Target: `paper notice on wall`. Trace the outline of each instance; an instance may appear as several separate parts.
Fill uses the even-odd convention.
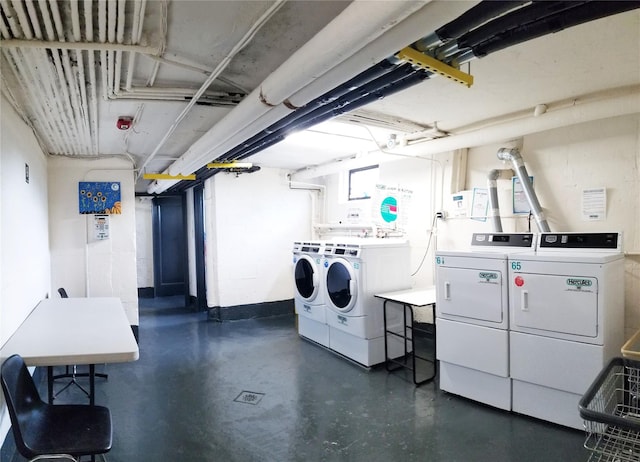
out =
[[[524,194],[524,189],[518,177],[513,177],[512,180],[513,209],[513,214],[529,214],[531,210],[530,205],[525,193]],[[530,176],[529,179],[533,188],[533,176]]]
[[[488,212],[488,190],[483,188],[474,188],[473,193],[471,213],[471,218],[475,220],[482,221],[486,221]]]
[[[386,228],[392,228],[401,230],[406,228],[409,216],[409,208],[413,192],[410,190],[404,189],[400,187],[377,184],[372,203],[373,208],[372,213],[373,220],[376,225]]]
[[[582,217],[584,221],[603,221],[606,217],[606,188],[602,187],[597,188],[590,188],[582,190]]]

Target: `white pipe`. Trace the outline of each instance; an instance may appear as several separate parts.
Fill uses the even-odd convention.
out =
[[[35,120],[35,124],[39,125],[48,136],[44,139],[51,143],[45,151],[52,152],[51,147],[58,152],[62,152],[62,141],[59,136],[59,132],[51,127],[48,117],[44,114],[42,105],[40,103],[46,98],[43,94],[40,86],[27,84],[25,77],[29,77],[30,71],[25,70],[24,61],[20,56],[16,56],[19,52],[16,50],[4,50],[5,58],[8,61],[13,61],[14,65],[9,67],[12,71],[16,80],[20,86],[30,102],[30,106],[36,111],[37,115]],[[3,37],[9,35],[2,21],[0,21],[2,25],[0,29]]]
[[[107,34],[108,42],[112,43],[116,43],[117,11],[117,0],[107,0],[107,9],[108,13],[107,20]]]
[[[426,2],[353,2],[339,15],[294,54],[265,80],[262,85],[253,91],[234,109],[191,146],[183,156],[169,167],[168,172],[172,174],[190,173],[224,152],[228,146],[234,146],[243,141],[245,135],[239,136],[239,132],[253,131],[252,136],[291,111],[282,107],[280,103],[301,90],[369,43],[422,6]],[[265,117],[276,105],[278,112]],[[338,43],[338,47],[327,47],[327,43]],[[354,75],[372,64],[371,62],[365,68],[357,70]]]
[[[82,128],[82,132],[84,140],[84,150],[86,154],[91,152],[92,141],[88,100],[87,93],[85,73],[84,58],[82,51],[75,51],[79,84],[77,84],[79,88],[81,101],[79,115],[81,119]],[[77,42],[81,40],[81,36],[80,15],[78,6],[78,2],[74,1],[70,3],[71,10],[73,42]]]
[[[76,153],[81,154],[88,151],[85,147],[81,146],[81,138],[86,134],[82,128],[84,124],[82,122],[82,113],[79,93],[80,93],[78,81],[72,68],[68,50],[62,49],[62,62],[65,78],[60,78],[60,85],[67,101],[71,103],[63,105],[70,111],[69,118],[73,128],[74,134],[73,138],[76,142]],[[56,30],[60,41],[65,41],[65,34],[58,6],[57,0],[50,0],[50,6]],[[84,145],[86,146],[88,140],[85,140]]]
[[[425,5],[429,1],[407,1],[403,2],[353,2],[342,13],[329,23],[326,27],[286,61],[260,85],[260,100],[269,107],[281,104],[294,92],[305,87],[322,75],[351,56],[395,25]],[[331,46],[327,46],[326,35],[332,37]],[[300,66],[304,63],[305,72],[301,72]],[[308,56],[313,56],[314,60],[309,60]]]
[[[97,121],[98,114],[97,95],[97,82],[95,68],[95,56],[93,50],[88,50],[89,72],[89,76],[90,96],[89,115],[91,126],[92,154],[97,155],[98,153],[99,139]],[[94,40],[93,31],[93,12],[92,0],[84,0],[85,34],[87,41],[91,42]]]
[[[125,21],[125,10],[126,0],[118,0],[118,14],[117,31],[116,42],[121,45],[124,41]],[[118,93],[120,89],[120,85],[122,66],[122,51],[115,51],[115,64],[114,87],[114,93]]]
[[[139,0],[134,0],[134,12],[132,24],[132,44],[138,44],[140,38],[138,34],[139,26],[141,19],[141,14],[142,2]],[[134,69],[135,67],[135,62],[137,55],[136,53],[129,53],[127,76],[125,86],[125,90],[130,91],[131,89]]]
[[[59,98],[56,98],[56,88],[51,80],[48,72],[42,72],[43,69],[49,69],[50,65],[43,53],[36,54],[21,52],[22,59],[21,61],[18,54],[12,54],[14,60],[18,66],[22,68],[21,74],[30,76],[30,80],[27,83],[31,89],[36,88],[39,92],[42,99],[38,101],[33,101],[34,108],[41,105],[43,101],[53,102],[60,111],[63,109],[60,104]],[[43,111],[45,115],[45,119],[51,125],[55,125],[60,132],[66,134],[64,145],[70,148],[73,146],[67,143],[71,136],[69,129],[64,123],[57,118],[51,118],[47,111]],[[9,20],[9,25],[13,36],[21,37],[22,34],[12,14]],[[45,28],[53,33],[53,29],[48,14],[43,14],[45,21]],[[36,74],[35,70],[39,67],[32,62],[39,56],[41,58],[40,71]],[[11,12],[12,8],[6,0],[2,0],[4,10]],[[46,0],[40,0],[40,6],[44,5],[46,11]],[[29,71],[25,74],[25,68]],[[41,88],[44,92],[44,95],[40,90]]]
[[[24,3],[20,0],[12,0],[12,4],[17,15],[20,26],[24,35],[27,40],[33,40],[33,33],[31,29],[31,25],[27,17],[24,7]]]
[[[179,124],[195,104],[200,97],[208,88],[211,84],[228,65],[233,57],[247,45],[259,30],[284,4],[284,0],[277,0],[258,20],[224,58],[201,86],[198,91],[170,127],[165,135],[140,168],[137,179],[141,178],[145,168],[148,164],[157,154],[166,141],[173,133]]]
[[[33,25],[34,35],[36,39],[41,40],[43,39],[41,28],[36,9],[35,9],[33,1],[26,1],[26,5],[31,23]]]

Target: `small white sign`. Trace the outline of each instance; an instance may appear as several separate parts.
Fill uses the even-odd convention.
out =
[[[513,210],[513,214],[529,214],[531,210],[530,204],[527,199],[522,185],[518,177],[512,177]],[[530,175],[529,179],[532,187],[533,187],[534,177]]]
[[[95,214],[97,215],[93,215],[94,219],[94,238],[97,240],[104,240],[109,238],[109,215],[99,215]]]
[[[471,214],[471,218],[475,220],[482,221],[486,221],[488,212],[488,205],[489,201],[488,194],[488,190],[483,188],[473,188],[473,196]]]
[[[603,221],[606,217],[606,188],[602,187],[593,188],[583,189],[582,194],[582,217],[584,221]]]

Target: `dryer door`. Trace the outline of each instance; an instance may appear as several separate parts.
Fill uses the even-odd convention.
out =
[[[339,258],[330,261],[327,267],[326,274],[327,305],[333,309],[344,313],[348,312],[354,307],[357,297],[357,284],[355,271],[351,264],[345,259]]]
[[[294,256],[294,278],[297,295],[306,301],[311,302],[318,296],[320,280],[315,262],[310,256],[304,255]]]

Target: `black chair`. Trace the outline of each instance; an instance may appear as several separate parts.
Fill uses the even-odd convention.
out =
[[[2,388],[9,412],[12,430],[18,452],[31,461],[50,458],[73,460],[79,462],[81,456],[103,455],[112,448],[112,423],[110,410],[103,406],[79,405],[50,405],[41,399],[34,382],[22,358],[18,355],[12,355],[1,365],[1,376]]]
[[[90,373],[79,373],[77,369],[77,364],[72,366],[65,366],[65,373],[54,375],[53,378],[54,381],[60,379],[69,378],[70,380],[66,385],[54,394],[54,398],[63,392],[71,386],[74,385],[78,388],[87,396],[89,396],[89,392],[77,382],[77,378],[82,377],[88,377]],[[69,298],[67,293],[65,289],[61,287],[57,290],[61,298]],[[108,379],[108,374],[104,373],[95,373],[95,377],[100,377]]]

